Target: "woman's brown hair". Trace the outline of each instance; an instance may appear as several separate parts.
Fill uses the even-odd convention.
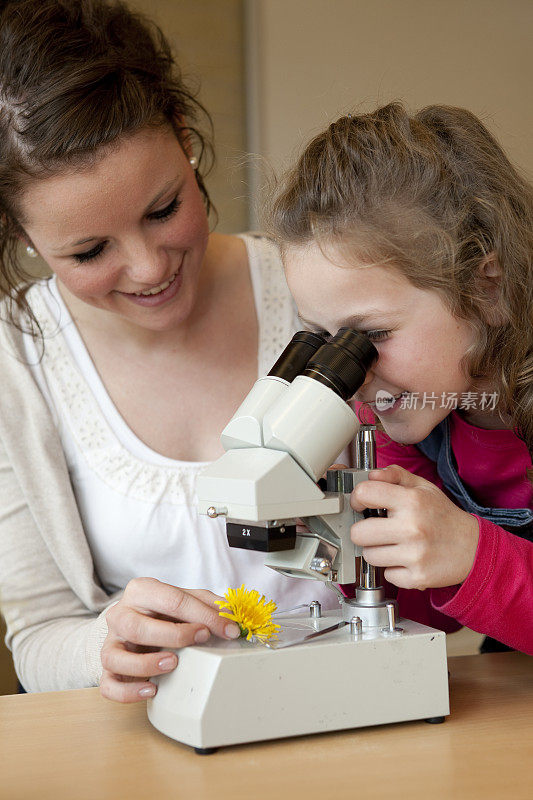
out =
[[[533,191],[480,120],[466,109],[433,105],[411,116],[401,103],[394,102],[367,114],[342,117],[309,143],[295,167],[281,180],[270,209],[270,230],[281,244],[307,244],[311,239],[368,263],[388,264],[400,270],[414,286],[439,291],[454,314],[469,321],[477,331],[476,344],[467,355],[467,365],[473,380],[489,381],[498,393],[501,412],[509,415],[516,430],[533,452]],[[498,300],[482,275],[481,264],[495,258],[502,272]]]
[[[7,295],[8,317],[19,326],[17,308],[35,329],[36,323],[25,297],[31,279],[17,257],[18,244],[24,235],[17,203],[25,187],[32,180],[70,168],[89,165],[123,136],[131,135],[145,127],[171,124],[183,147],[194,148],[198,161],[197,179],[209,212],[210,202],[202,177],[212,164],[213,154],[210,141],[197,125],[199,118],[203,118],[211,132],[211,121],[206,111],[184,84],[167,40],[158,27],[117,0],[14,0],[0,4],[0,294]]]

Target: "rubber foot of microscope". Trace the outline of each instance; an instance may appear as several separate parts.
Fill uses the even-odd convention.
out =
[[[198,748],[194,748],[196,754],[201,755],[209,755],[215,753],[218,749],[217,747],[207,748]]]
[[[445,722],[445,717],[443,716],[438,716],[436,717],[428,718],[424,720],[426,723],[433,724],[440,724]]]

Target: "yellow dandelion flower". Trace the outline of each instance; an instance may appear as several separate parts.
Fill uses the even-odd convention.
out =
[[[245,636],[248,641],[255,640],[264,643],[272,639],[277,639],[277,630],[282,627],[272,622],[272,615],[277,607],[274,601],[268,601],[255,590],[247,590],[243,584],[239,589],[229,588],[224,596],[226,599],[214,602],[221,607],[229,610],[219,611],[219,615],[234,621],[240,626],[241,636]]]

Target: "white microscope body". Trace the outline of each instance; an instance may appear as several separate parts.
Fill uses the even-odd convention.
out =
[[[178,669],[158,679],[158,693],[148,704],[148,718],[159,731],[204,753],[224,745],[418,719],[441,722],[449,710],[445,633],[398,617],[396,601],[387,601],[374,568],[366,563],[350,538],[351,524],[363,517],[350,508],[350,493],[375,464],[373,429],[362,427],[346,401],[359,387],[377,353],[367,338],[344,328],[327,344],[316,334],[298,333],[267,377],[260,378],[221,435],[226,453],[206,469],[198,481],[199,511],[213,517],[225,515],[229,545],[266,552],[265,565],[287,575],[323,581],[337,593],[340,610],[322,613],[319,603],[311,603],[306,615],[285,613],[274,620],[282,626],[278,639],[267,647],[242,640],[224,641],[212,638],[207,644],[180,649]],[[335,458],[357,436],[358,469],[328,470],[326,492],[316,484]],[[357,583],[355,598],[347,599],[337,586]],[[303,520],[307,530],[296,529],[296,520]]]

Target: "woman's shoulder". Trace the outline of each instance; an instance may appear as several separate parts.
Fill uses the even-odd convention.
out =
[[[239,239],[245,244],[250,262],[255,261],[262,263],[268,263],[271,268],[274,267],[282,272],[282,264],[279,245],[265,234],[260,232],[246,232],[235,235]]]
[[[245,232],[234,234],[211,233],[208,249],[209,255],[216,260],[219,267],[242,267],[248,264],[251,269],[267,264],[281,271],[282,265],[279,247],[274,241],[264,234],[259,232]]]

